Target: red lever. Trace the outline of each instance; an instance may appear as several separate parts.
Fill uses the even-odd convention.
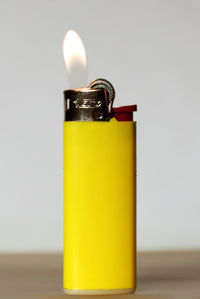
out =
[[[137,111],[137,105],[131,105],[127,106],[115,107],[113,109],[114,113],[114,117],[119,121],[133,121],[133,112]]]

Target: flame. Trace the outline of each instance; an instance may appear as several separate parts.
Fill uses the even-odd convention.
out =
[[[66,33],[66,34],[64,38],[63,45],[63,52],[65,63],[67,68],[70,86],[72,88],[76,88],[84,86],[86,86],[87,82],[87,64],[86,53],[84,45],[81,39],[75,31],[71,30]]]

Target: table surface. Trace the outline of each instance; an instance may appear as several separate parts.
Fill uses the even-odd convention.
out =
[[[137,290],[135,294],[127,295],[91,296],[67,296],[68,298],[75,299],[79,298],[112,299],[118,297],[118,299],[126,298],[128,299],[135,298],[139,299],[152,298],[179,298],[200,299],[200,251],[177,252],[146,252],[138,254],[137,279]],[[55,298],[63,298],[62,285],[62,254],[57,254],[44,253],[40,254],[0,254],[0,298],[37,298],[42,299]]]

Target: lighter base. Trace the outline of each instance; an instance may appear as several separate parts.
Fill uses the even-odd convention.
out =
[[[136,290],[133,288],[129,288],[125,289],[125,288],[123,289],[111,289],[89,290],[71,289],[64,289],[64,293],[70,295],[103,295],[120,294],[129,294],[134,292]]]

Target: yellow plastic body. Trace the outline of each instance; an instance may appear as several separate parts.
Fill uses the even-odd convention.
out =
[[[64,272],[64,289],[67,294],[95,294],[126,293],[134,291],[136,286],[136,122],[120,122],[113,119],[108,122],[98,122],[70,121],[64,122]]]

